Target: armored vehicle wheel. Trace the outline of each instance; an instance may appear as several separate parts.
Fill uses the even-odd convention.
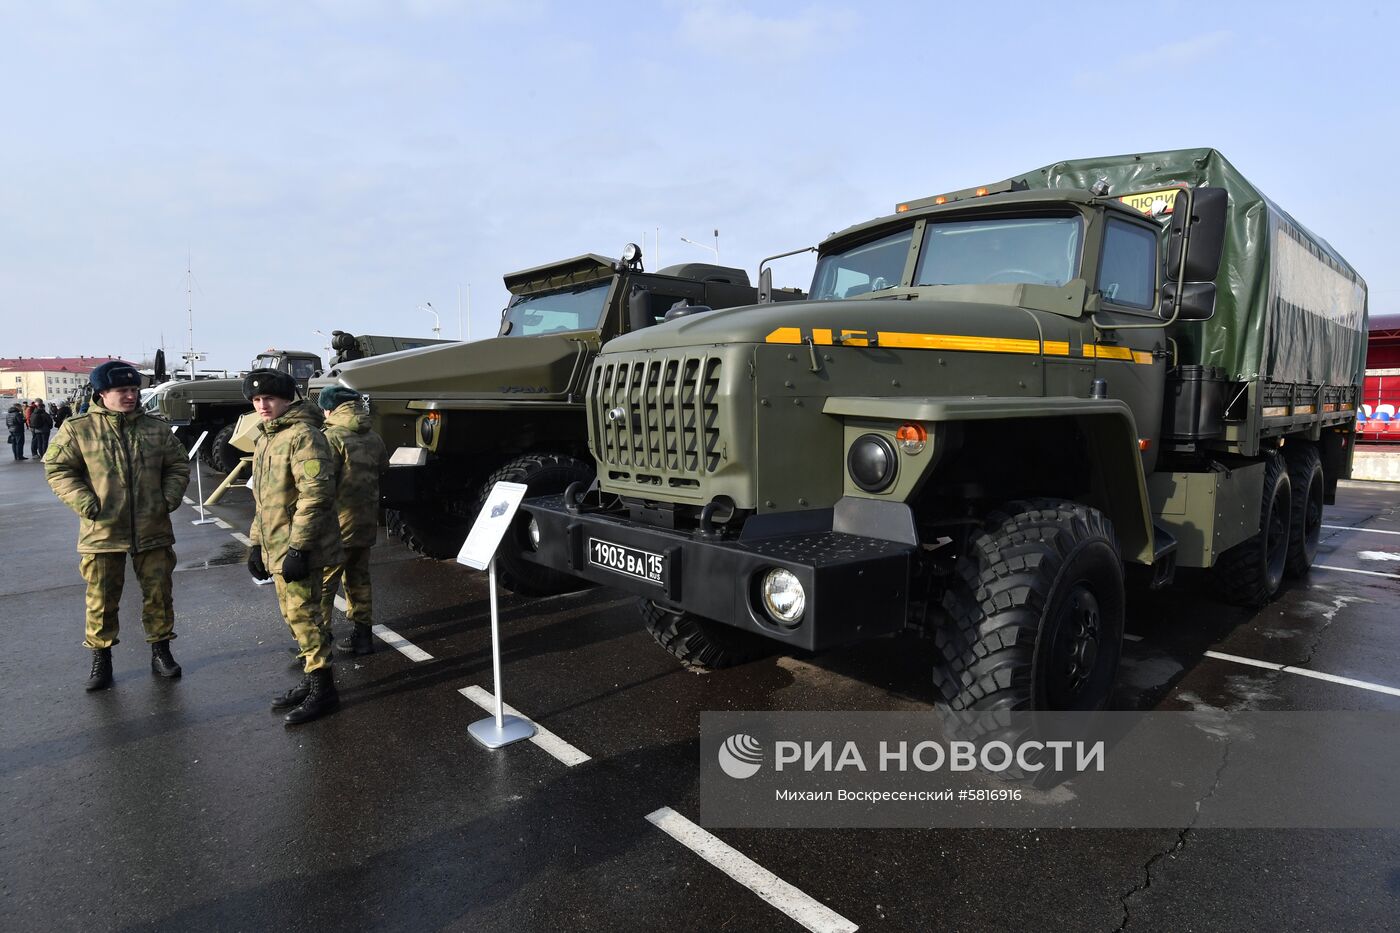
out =
[[[1260,510],[1260,527],[1256,535],[1220,555],[1213,570],[1215,585],[1222,598],[1233,604],[1248,607],[1261,607],[1276,595],[1282,583],[1289,552],[1292,503],[1293,499],[1289,474],[1281,455],[1271,454],[1267,457]]]
[[[932,676],[943,706],[955,710],[1092,710],[1102,708],[1110,696],[1120,656],[1125,612],[1123,573],[1119,546],[1111,522],[1098,510],[1072,502],[1042,499],[1015,501],[994,513],[973,537],[942,603],[949,619],[934,634],[940,656]]]
[[[668,609],[643,598],[638,604],[645,627],[660,646],[670,653],[686,667],[695,670],[720,669],[748,662],[774,652],[774,642],[761,636],[687,612]]]
[[[236,427],[236,422],[225,426],[212,436],[207,450],[205,459],[217,471],[225,474],[232,471],[244,454],[230,443]]]
[[[517,595],[535,597],[563,594],[589,588],[592,584],[579,578],[526,561],[521,555],[530,545],[527,517],[518,513],[512,527],[503,538],[496,552],[497,579],[501,585]],[[576,481],[591,482],[594,476],[593,468],[578,458],[557,454],[535,454],[521,457],[506,464],[488,477],[481,488],[472,512],[478,515],[495,483],[505,481],[526,484],[529,497],[561,493]]]
[[[386,524],[388,533],[397,537],[413,552],[425,557],[442,560],[454,558],[458,554],[470,528],[470,523],[442,511],[418,508],[403,510],[386,510]]]
[[[1292,494],[1290,531],[1286,572],[1291,576],[1298,577],[1306,574],[1314,561],[1319,543],[1324,504],[1325,484],[1321,458],[1317,448],[1311,444],[1298,444],[1285,447],[1285,455]]]

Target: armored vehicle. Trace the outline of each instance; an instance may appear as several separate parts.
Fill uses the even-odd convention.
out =
[[[204,448],[209,464],[221,473],[231,470],[242,454],[230,443],[237,420],[244,413],[252,410],[252,405],[242,396],[242,382],[240,378],[166,381],[144,398],[145,409],[162,417],[176,427],[176,434],[188,447],[206,430],[210,435]],[[446,342],[432,339],[371,335],[355,336],[339,330],[332,332],[332,348],[338,351],[331,365],[342,359],[364,357]],[[273,368],[292,375],[304,393],[311,378],[323,371],[320,355],[305,351],[270,349],[253,360],[251,368]]]
[[[645,623],[658,642],[688,666],[728,666],[775,647],[816,650],[913,628],[933,638],[936,701],[954,709],[1092,709],[1105,705],[1116,674],[1125,620],[1125,574],[1151,588],[1169,585],[1178,567],[1211,569],[1225,599],[1254,607],[1272,598],[1286,574],[1306,574],[1317,547],[1322,510],[1349,471],[1368,314],[1365,283],[1340,255],[1267,199],[1216,151],[1201,149],[1061,162],[1006,181],[899,205],[894,214],[841,231],[821,244],[809,301],[716,312],[617,338],[595,359],[586,389],[589,441],[598,465],[597,481],[524,503],[533,548],[524,559],[638,594]]]
[[[601,344],[617,335],[718,308],[754,303],[757,294],[745,270],[692,262],[646,273],[640,249],[630,243],[619,262],[592,253],[504,276],[509,295],[497,338],[395,354],[338,365],[326,377],[368,396],[373,425],[393,453],[394,466],[381,486],[388,527],[418,554],[445,560],[457,554],[491,486],[499,479],[525,483],[536,493],[557,492],[594,476],[582,409],[584,385]],[[523,532],[507,536],[497,554],[498,578],[503,585],[526,596],[563,592],[583,585],[576,578],[519,560]],[[801,291],[781,290],[776,299],[801,298]]]

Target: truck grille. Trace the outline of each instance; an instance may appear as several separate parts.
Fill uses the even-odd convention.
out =
[[[721,358],[709,355],[681,355],[598,362],[595,366],[590,393],[594,425],[594,453],[607,466],[635,471],[632,481],[660,485],[664,472],[672,485],[693,485],[682,478],[688,475],[694,477],[713,473],[721,465],[721,444],[718,426]]]

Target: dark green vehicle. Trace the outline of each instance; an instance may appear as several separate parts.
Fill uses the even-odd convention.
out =
[[[536,493],[560,492],[573,483],[594,478],[583,413],[584,385],[599,347],[612,337],[713,308],[752,304],[757,296],[745,270],[698,263],[671,266],[654,273],[644,271],[640,249],[630,243],[620,262],[593,253],[504,276],[511,298],[502,315],[498,338],[395,354],[336,366],[326,376],[367,396],[374,426],[393,453],[394,465],[381,486],[388,527],[417,553],[442,560],[456,556],[491,486],[500,479],[526,483]],[[521,595],[545,595],[580,588],[581,580],[520,560],[519,553],[529,542],[509,538],[497,553],[499,581]],[[786,290],[774,297],[790,299],[802,294]]]
[[[900,205],[895,214],[841,231],[821,244],[809,301],[715,312],[616,339],[594,361],[587,389],[589,441],[598,463],[598,481],[524,503],[533,562],[638,594],[645,624],[660,644],[687,665],[718,668],[778,647],[815,650],[912,629],[928,634],[937,646],[933,678],[940,702],[954,709],[1093,709],[1106,703],[1116,674],[1124,628],[1126,574],[1153,588],[1170,584],[1178,567],[1211,568],[1225,599],[1254,607],[1274,597],[1286,574],[1306,574],[1317,548],[1322,510],[1349,471],[1366,332],[1366,284],[1342,258],[1264,197],[1216,151],[1203,149],[1063,162],[993,185]]]
[[[143,405],[146,411],[160,416],[176,427],[176,435],[188,447],[206,430],[210,435],[205,449],[208,463],[219,472],[229,472],[243,454],[230,443],[240,415],[252,410],[252,405],[242,395],[242,377],[225,379],[170,380],[143,394]],[[332,348],[338,352],[331,363],[442,343],[442,340],[376,335],[354,335],[338,330],[332,332]],[[253,361],[252,368],[273,368],[292,375],[304,393],[309,381],[323,370],[321,356],[307,351],[269,349]]]

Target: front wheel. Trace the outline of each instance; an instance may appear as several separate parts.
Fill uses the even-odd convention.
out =
[[[587,581],[526,560],[522,554],[531,547],[528,515],[518,512],[511,527],[503,537],[495,555],[498,583],[519,596],[538,597],[575,592],[593,585]],[[574,457],[560,454],[531,454],[511,461],[493,473],[482,486],[472,510],[473,516],[481,513],[496,482],[505,481],[528,485],[528,497],[562,493],[574,482],[592,483],[594,471],[587,463]]]
[[[775,648],[774,642],[757,634],[739,629],[686,611],[669,609],[643,598],[638,605],[645,627],[659,645],[689,669],[700,671],[724,668],[748,662],[771,653]]]
[[[244,454],[230,442],[231,441],[238,423],[234,422],[225,426],[213,435],[209,444],[207,461],[217,472],[226,474],[231,472]]]
[[[1098,710],[1108,703],[1121,652],[1125,613],[1123,571],[1119,546],[1110,520],[1098,510],[1066,500],[1016,500],[992,515],[970,540],[942,604],[948,618],[934,634],[940,656],[933,679],[943,707],[954,710]]]

